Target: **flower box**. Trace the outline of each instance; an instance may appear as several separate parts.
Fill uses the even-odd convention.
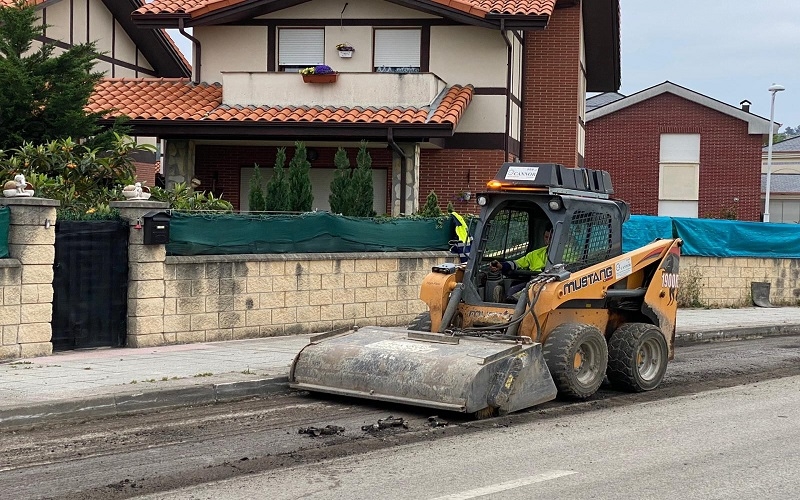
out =
[[[338,54],[340,58],[352,58],[354,51],[355,50],[338,50]]]
[[[303,74],[302,76],[304,83],[333,83],[337,81],[338,73],[328,73],[326,74]]]

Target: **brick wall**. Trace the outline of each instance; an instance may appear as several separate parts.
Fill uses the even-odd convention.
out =
[[[474,197],[467,201],[456,200],[457,195],[464,190],[473,193],[484,190],[488,181],[493,179],[504,159],[504,152],[500,150],[477,150],[461,149],[459,150],[422,150],[420,157],[420,206],[424,205],[428,195],[432,190],[436,192],[440,206],[444,210],[447,206],[448,202],[452,202],[456,211],[466,213],[477,213],[479,209],[475,202]]]
[[[599,118],[587,122],[586,167],[608,170],[611,174],[616,197],[626,200],[635,214],[658,215],[658,202],[660,134],[665,133],[697,133],[701,134],[700,157],[700,188],[698,213],[700,217],[719,217],[724,212],[734,210],[739,220],[760,221],[760,177],[762,136],[747,134],[747,123],[672,94],[662,94],[651,99]]]
[[[524,75],[522,131],[522,160],[528,162],[553,162],[572,167],[577,166],[578,151],[577,146],[578,137],[579,99],[586,97],[578,95],[580,72],[580,26],[581,8],[580,3],[573,7],[556,9],[546,30],[525,33]]]

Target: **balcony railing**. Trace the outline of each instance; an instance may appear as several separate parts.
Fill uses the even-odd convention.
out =
[[[231,106],[299,106],[370,107],[420,107],[429,105],[448,85],[433,73],[392,74],[388,73],[339,73],[335,83],[304,83],[300,73],[272,72],[224,72],[223,77],[223,104]]]

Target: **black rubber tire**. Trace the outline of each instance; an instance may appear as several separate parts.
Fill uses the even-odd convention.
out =
[[[425,312],[421,313],[413,320],[411,322],[408,327],[411,331],[412,330],[427,332],[431,332],[431,320],[430,311]]]
[[[654,325],[645,323],[628,323],[619,327],[611,336],[608,343],[609,355],[607,374],[609,380],[614,388],[632,392],[639,392],[648,391],[656,388],[662,380],[666,371],[668,360],[668,349],[666,341],[660,329]]]
[[[559,397],[565,397],[573,399],[586,399],[592,396],[599,388],[605,378],[608,359],[608,350],[606,341],[600,330],[594,326],[585,324],[562,324],[553,329],[543,343],[543,355],[549,370],[557,388]]]

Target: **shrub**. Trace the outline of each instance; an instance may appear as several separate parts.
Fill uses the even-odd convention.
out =
[[[249,210],[260,212],[266,210],[266,203],[262,186],[262,178],[258,164],[255,164],[253,173],[250,180],[249,193]]]
[[[306,148],[303,142],[299,141],[295,143],[295,152],[290,162],[288,179],[289,189],[289,211],[306,212],[311,211],[313,203],[312,187],[309,175],[310,163],[307,159],[306,152]]]
[[[357,169],[353,172],[351,184],[352,210],[351,215],[361,217],[368,217],[376,215],[373,209],[374,201],[374,197],[373,182],[371,164],[371,157],[367,149],[367,142],[362,140],[357,157]]]
[[[334,164],[336,168],[333,179],[330,185],[330,191],[329,202],[331,212],[345,215],[349,215],[349,209],[352,204],[350,197],[351,171],[349,158],[344,148],[339,147],[334,158]]]
[[[425,205],[421,209],[418,214],[423,217],[439,217],[443,214],[438,204],[438,198],[434,190],[432,190],[427,197]]]
[[[290,211],[289,184],[284,168],[286,156],[285,152],[285,148],[281,147],[277,151],[273,175],[267,184],[267,188],[265,204],[265,210],[270,211]]]

